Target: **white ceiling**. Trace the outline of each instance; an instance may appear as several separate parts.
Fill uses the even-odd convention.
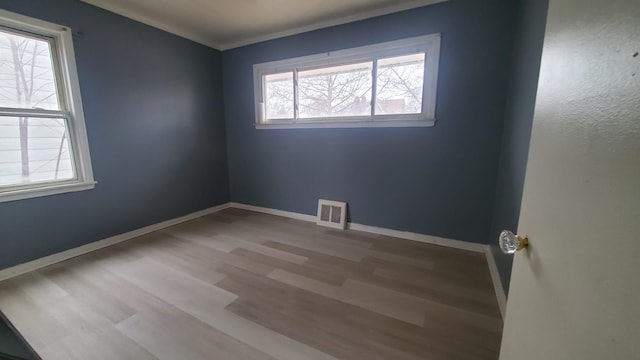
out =
[[[81,0],[88,3],[178,35],[220,50],[224,50],[248,44],[376,16],[432,4],[447,0]]]

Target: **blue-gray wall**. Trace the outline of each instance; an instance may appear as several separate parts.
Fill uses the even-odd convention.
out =
[[[517,232],[529,145],[536,95],[548,5],[548,0],[522,0],[518,14],[510,87],[506,110],[499,169],[496,184],[496,195],[491,235],[491,249],[499,269],[503,286],[508,293],[513,257],[504,255],[499,249],[497,241],[500,231],[505,229]]]
[[[68,26],[75,30],[74,44],[94,173],[98,185],[94,190],[4,203],[0,203],[0,269],[4,268],[229,201],[225,126],[223,113],[220,52],[74,0],[0,0],[0,8]]]
[[[318,198],[348,200],[352,222],[416,232],[489,244],[503,228],[516,230],[535,96],[547,1],[523,0],[519,9],[509,0],[458,0],[220,52],[74,0],[0,0],[1,8],[72,27],[94,171],[99,186],[93,190],[0,204],[0,269],[219,204],[233,201],[314,215]],[[436,32],[443,35],[437,110],[438,123],[433,128],[254,130],[252,64],[318,53]],[[512,259],[502,256],[492,243],[504,283],[508,287]]]
[[[223,52],[223,77],[229,160],[231,200],[236,202],[308,214],[315,214],[318,197],[349,202],[350,220],[357,223],[428,234],[478,243],[488,243],[493,210],[495,186],[505,106],[506,86],[511,55],[515,7],[510,0],[457,0],[243,47]],[[442,33],[442,40],[437,107],[437,125],[432,128],[401,128],[257,130],[253,127],[254,118],[252,64],[365,45],[437,32]]]

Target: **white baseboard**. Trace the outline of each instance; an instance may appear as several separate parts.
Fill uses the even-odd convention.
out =
[[[347,228],[349,229],[382,235],[432,244],[444,246],[471,251],[485,253],[487,245],[466,242],[464,241],[449,239],[428,235],[384,228],[365,225],[354,223],[348,223]],[[312,222],[316,223],[316,216],[261,207],[231,202],[230,207],[248,210],[300,220]]]
[[[496,296],[502,317],[504,320],[506,309],[507,299],[498,269],[496,261],[490,246],[487,246],[486,251],[486,257]]]
[[[348,223],[347,228],[349,229],[393,237],[420,242],[425,243],[443,246],[476,252],[484,252],[486,245],[482,244],[473,243],[457,240],[438,237],[424,234],[402,231],[353,223]]]
[[[258,212],[268,214],[290,218],[298,220],[306,221],[311,222],[316,222],[316,216],[305,214],[285,211],[269,208],[261,207],[239,203],[231,202],[229,207],[235,208]]]
[[[184,222],[198,218],[202,216],[220,211],[230,207],[229,202],[221,205],[216,206],[179,217],[151,225],[125,233],[94,242],[78,247],[21,264],[8,268],[0,270],[0,281],[21,275],[60,262],[125,241],[159,230]]]

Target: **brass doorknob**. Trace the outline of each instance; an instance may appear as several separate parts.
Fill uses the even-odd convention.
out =
[[[499,244],[502,251],[506,254],[512,254],[523,249],[528,246],[528,236],[523,236],[517,235],[510,231],[505,230],[500,233],[499,240]]]

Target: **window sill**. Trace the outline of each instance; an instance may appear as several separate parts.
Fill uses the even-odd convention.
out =
[[[276,123],[270,123],[255,124],[255,129],[304,129],[327,128],[379,128],[402,127],[434,127],[436,120],[434,119],[428,119],[426,120],[399,120],[377,121],[353,121],[331,122],[327,121],[301,122],[294,122],[286,123],[282,122]]]
[[[0,192],[0,202],[6,202],[24,199],[40,197],[65,193],[71,192],[75,192],[93,189],[97,182],[92,181],[90,182],[76,182],[56,184],[49,184],[34,188],[26,188],[4,191]]]

